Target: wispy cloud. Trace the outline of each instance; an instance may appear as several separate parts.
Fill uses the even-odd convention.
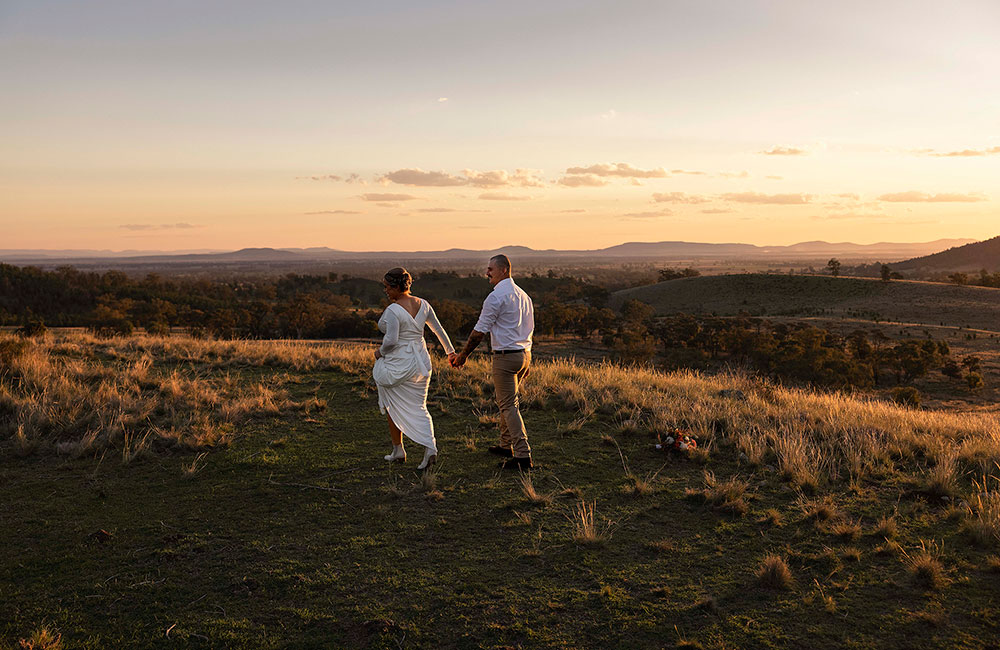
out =
[[[968,149],[943,152],[938,152],[932,149],[919,149],[914,151],[914,153],[928,155],[935,157],[979,157],[983,156],[996,155],[1000,154],[1000,145],[982,149]]]
[[[415,200],[421,198],[416,196],[407,194],[385,193],[368,193],[360,195],[363,200],[376,202],[401,201]]]
[[[884,213],[862,212],[845,211],[847,212],[837,212],[824,215],[815,215],[810,218],[814,220],[861,220],[884,219],[888,216]]]
[[[513,195],[501,192],[488,192],[486,193],[480,194],[478,198],[482,200],[507,201],[526,201],[531,199],[531,196],[519,195]]]
[[[710,202],[710,199],[700,196],[687,194],[683,192],[670,192],[668,193],[653,193],[652,197],[654,202],[661,203],[667,202],[670,203],[697,204]]]
[[[565,176],[556,182],[561,185],[574,188],[581,187],[600,187],[608,185],[609,182],[594,174],[586,174],[584,175],[579,175]]]
[[[859,194],[855,193],[841,193],[833,195],[839,198],[843,198],[852,200],[857,201],[861,198]]]
[[[745,192],[741,193],[730,193],[722,194],[721,198],[730,201],[742,203],[790,205],[797,204],[805,204],[810,203],[812,196],[807,194],[765,194],[754,192]]]
[[[378,181],[386,180],[393,183],[405,185],[427,187],[443,187],[468,185],[468,180],[444,172],[434,171],[425,171],[418,169],[403,169],[386,173]]]
[[[704,209],[700,210],[701,213],[706,214],[726,214],[736,212],[732,209],[716,208],[712,208],[710,209]]]
[[[400,207],[400,203],[386,202],[377,202],[374,204],[378,207],[389,208],[396,208]]]
[[[649,219],[672,215],[673,211],[667,208],[655,211],[650,211],[627,213],[620,215],[620,219]]]
[[[708,175],[707,172],[701,171],[688,170],[680,169],[674,169],[670,170],[672,174],[683,175],[691,175],[704,176]]]
[[[307,212],[303,214],[310,215],[322,215],[326,214],[333,215],[351,215],[364,214],[360,211],[346,210],[331,210],[319,211]]]
[[[169,229],[182,230],[204,228],[204,225],[199,225],[182,222],[177,223],[159,224],[124,224],[119,226],[120,229],[135,231],[164,230],[171,230]]]
[[[774,146],[768,150],[757,152],[761,154],[773,156],[791,156],[808,155],[810,150],[800,147],[778,146]]]
[[[338,175],[332,174],[323,175],[303,176],[296,177],[297,180],[301,180],[328,181],[340,181],[345,180],[344,177]]]
[[[507,187],[544,187],[544,180],[539,175],[539,170],[517,168],[512,174],[505,170],[479,171],[468,169],[462,170],[462,176],[440,171],[424,171],[418,168],[395,170],[385,174],[377,180],[384,184],[393,183],[403,185],[423,187],[439,187],[472,186],[482,188]]]
[[[717,176],[724,178],[748,178],[750,173],[744,170],[740,172],[720,172]]]
[[[978,194],[942,193],[938,194],[930,194],[925,192],[915,191],[908,191],[904,192],[884,194],[877,197],[878,201],[891,202],[916,203],[917,202],[936,203],[943,202],[976,202],[988,200],[986,196]]]
[[[587,213],[586,209],[567,209],[565,210],[561,210],[560,213]]]
[[[485,213],[490,212],[489,210],[477,209],[460,209],[439,207],[437,208],[424,208],[418,209],[414,212],[421,213],[452,213],[456,212],[463,213]]]
[[[540,170],[517,168],[513,174],[509,174],[504,170],[499,170],[483,172],[468,169],[462,170],[468,180],[468,184],[477,187],[484,188],[510,186],[521,187],[545,187],[544,179],[540,177]]]
[[[646,170],[634,167],[627,163],[619,163],[609,164],[595,164],[588,167],[571,167],[566,170],[566,175],[592,175],[603,177],[646,178],[665,178],[669,176],[668,172],[663,168],[658,168]]]
[[[439,97],[437,101],[440,103],[444,103],[448,101],[450,99],[447,97]]]
[[[774,175],[766,175],[765,178],[769,180],[784,180],[784,176]]]

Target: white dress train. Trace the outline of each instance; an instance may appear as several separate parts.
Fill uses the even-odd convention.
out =
[[[382,414],[388,412],[396,426],[411,440],[437,452],[432,419],[426,407],[426,402],[431,374],[431,362],[423,334],[424,326],[428,326],[449,355],[455,350],[446,332],[439,322],[433,309],[427,301],[423,299],[415,317],[399,304],[393,303],[386,308],[378,323],[378,328],[385,334],[380,351],[383,356],[374,363],[373,376],[378,389],[379,407]]]

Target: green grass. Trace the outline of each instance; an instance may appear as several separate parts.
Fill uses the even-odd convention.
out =
[[[534,500],[516,475],[498,473],[495,458],[484,451],[495,439],[495,422],[478,420],[473,402],[444,395],[446,369],[436,375],[431,400],[445,405],[447,415],[432,406],[441,451],[432,486],[416,470],[416,446],[407,465],[387,465],[388,435],[373,394],[355,376],[335,371],[224,365],[192,363],[205,376],[227,371],[253,382],[280,373],[292,400],[321,399],[329,406],[318,414],[291,410],[248,420],[229,446],[198,458],[195,451],[164,450],[123,463],[120,451],[75,458],[43,453],[19,459],[9,441],[0,446],[0,648],[14,648],[41,628],[59,635],[66,648],[226,647],[231,648],[565,647],[657,648],[685,642],[691,647],[913,647],[979,647],[996,633],[998,574],[984,568],[997,550],[971,545],[959,522],[945,517],[943,507],[908,480],[891,474],[863,478],[858,489],[823,483],[818,494],[803,498],[772,465],[748,468],[732,438],[718,438],[706,465],[653,452],[649,433],[618,436],[616,446],[601,441],[617,425],[613,414],[595,413],[576,429],[564,428],[580,416],[565,406],[533,404],[524,412],[538,468],[531,473]],[[802,505],[827,499],[849,520],[870,531],[891,515],[897,542],[914,558],[931,539],[948,576],[930,589],[912,577],[912,565],[897,553],[875,553],[882,535],[840,536]],[[685,498],[685,492],[706,490],[706,470],[716,486],[738,485],[752,497],[736,509],[716,508],[711,500]],[[795,579],[788,590],[761,586],[757,574],[768,555],[782,557]],[[605,533],[599,544],[574,540],[580,505],[593,506],[594,526]],[[636,498],[634,477],[655,477],[655,488]]]

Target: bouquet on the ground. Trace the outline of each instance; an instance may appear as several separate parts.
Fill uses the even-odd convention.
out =
[[[670,452],[687,452],[697,448],[697,441],[685,430],[675,428],[663,433],[657,434],[658,442],[654,447],[658,450]]]

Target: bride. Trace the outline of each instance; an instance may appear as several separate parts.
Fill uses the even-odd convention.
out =
[[[409,294],[412,278],[404,268],[396,267],[387,272],[383,278],[384,290],[391,303],[381,316],[377,326],[385,334],[381,347],[376,350],[373,377],[378,388],[380,411],[386,415],[393,444],[393,452],[383,457],[388,462],[404,462],[406,457],[402,439],[402,434],[425,447],[424,459],[417,469],[425,469],[436,461],[437,449],[432,420],[426,406],[426,402],[431,373],[431,362],[423,334],[425,324],[432,330],[445,350],[450,360],[456,356],[455,349],[429,302]]]

